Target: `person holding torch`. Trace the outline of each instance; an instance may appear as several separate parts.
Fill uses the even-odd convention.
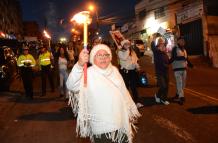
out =
[[[70,101],[74,112],[77,116],[77,127],[76,132],[82,137],[90,137],[90,139],[96,143],[117,142],[119,143],[126,142],[132,143],[133,135],[134,124],[140,115],[137,108],[130,95],[126,87],[122,77],[119,72],[117,68],[111,64],[112,56],[110,48],[104,44],[98,44],[93,47],[90,53],[85,49],[81,51],[78,62],[74,65],[66,83],[68,89],[74,92],[74,95],[70,96]],[[87,86],[84,86],[84,71],[83,67],[88,61],[92,64],[87,70]]]

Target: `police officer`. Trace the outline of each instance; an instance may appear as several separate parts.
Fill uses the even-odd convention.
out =
[[[41,86],[42,92],[41,96],[45,96],[46,94],[46,78],[48,77],[52,92],[54,92],[54,83],[52,75],[52,71],[53,67],[52,63],[54,59],[54,58],[51,52],[47,50],[47,49],[44,44],[41,48],[40,46],[39,64],[41,71],[41,84],[42,82]]]
[[[21,76],[23,83],[23,85],[25,90],[25,94],[28,99],[33,99],[33,84],[32,86],[33,78],[33,71],[32,69],[36,64],[35,60],[31,54],[29,54],[29,48],[26,46],[25,45],[22,49],[22,54],[18,57],[17,64],[18,68],[19,66]]]

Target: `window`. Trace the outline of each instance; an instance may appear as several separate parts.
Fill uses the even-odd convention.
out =
[[[160,8],[156,10],[155,9],[154,15],[155,13],[155,19],[157,19],[165,16],[165,7],[162,7]]]
[[[145,17],[146,15],[146,10],[144,8],[141,12],[140,10],[138,17],[139,15],[139,19],[141,19]]]

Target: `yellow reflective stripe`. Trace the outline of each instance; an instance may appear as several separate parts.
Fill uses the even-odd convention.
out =
[[[18,65],[19,67],[24,66],[24,64],[20,64]]]
[[[20,64],[18,65],[19,67],[26,66],[24,64]],[[29,66],[34,67],[36,65],[31,65]]]
[[[32,63],[32,60],[22,60],[21,63],[29,62]]]
[[[42,59],[40,60],[41,62],[46,61],[50,61],[50,59]]]
[[[40,55],[39,57],[39,61],[40,65],[44,65],[43,66],[51,64],[50,54],[47,50],[47,52]]]

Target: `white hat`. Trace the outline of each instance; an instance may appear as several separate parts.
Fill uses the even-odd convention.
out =
[[[110,53],[110,58],[112,58],[112,54],[110,49],[107,45],[103,44],[99,44],[95,45],[92,49],[90,53],[90,63],[93,64],[94,64],[94,57],[99,50],[105,50],[109,55]]]
[[[130,45],[130,41],[126,39],[122,41],[121,40],[121,45],[123,48],[124,44],[129,43]]]

